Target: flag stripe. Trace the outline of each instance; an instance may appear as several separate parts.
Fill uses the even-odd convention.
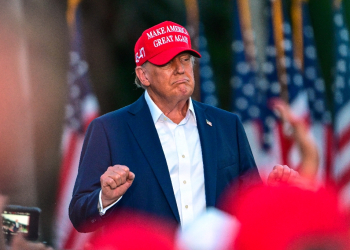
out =
[[[57,199],[56,221],[54,230],[56,234],[55,241],[55,247],[58,249],[72,249],[76,250],[83,249],[83,243],[90,234],[82,234],[77,232],[74,228],[69,218],[68,212],[74,186],[78,170],[81,149],[83,144],[85,131],[92,120],[99,115],[97,99],[94,95],[91,89],[88,74],[88,65],[84,58],[83,47],[83,40],[81,35],[80,16],[80,0],[68,2],[69,9],[67,14],[71,19],[69,24],[71,41],[70,60],[70,67],[68,73],[68,86],[69,92],[66,107],[64,132],[62,139],[62,161]]]
[[[344,168],[347,169],[341,176],[341,177],[337,183],[337,186],[339,190],[343,189],[344,187],[350,183],[350,163]]]
[[[350,125],[349,127],[343,130],[340,136],[339,140],[339,144],[338,146],[340,151],[341,151],[347,146],[350,144]],[[350,117],[350,114],[349,115]]]
[[[69,233],[67,233],[68,236],[63,247],[63,249],[74,249],[73,247],[78,236],[79,236],[77,231],[73,228],[73,226],[72,225],[70,229],[67,228],[66,231],[67,229]],[[79,248],[82,249],[82,246]]]
[[[325,181],[329,182],[333,182],[332,176],[334,160],[334,136],[333,129],[330,123],[329,125],[326,125],[326,151],[325,170]]]
[[[68,145],[66,149],[64,154],[65,156],[63,159],[61,169],[59,184],[58,191],[59,202],[61,202],[62,201],[63,191],[67,186],[72,164],[73,162],[75,151],[77,149],[76,147],[78,135],[73,132],[69,134],[69,136]]]
[[[303,15],[302,0],[293,0],[292,2],[292,6],[291,10],[292,14],[293,32],[293,39],[294,53],[294,57],[298,64],[300,70],[303,70],[304,60],[303,51],[304,53],[304,48],[303,29],[304,23]]]

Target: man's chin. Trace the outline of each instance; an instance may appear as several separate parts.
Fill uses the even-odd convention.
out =
[[[190,87],[186,84],[179,84],[177,88],[178,92],[183,96],[188,96],[188,98],[193,94],[194,90],[194,89]]]

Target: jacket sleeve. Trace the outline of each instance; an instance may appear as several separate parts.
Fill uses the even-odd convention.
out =
[[[239,155],[239,164],[240,168],[239,173],[239,184],[242,189],[259,184],[262,184],[261,178],[258,171],[250,145],[243,126],[240,120],[237,118],[236,126],[237,130],[238,145]]]
[[[99,197],[99,193],[101,189],[100,182],[100,177],[107,169],[111,164],[111,153],[106,132],[101,121],[97,117],[89,126],[84,141],[80,158],[78,173],[75,184],[71,201],[69,207],[69,217],[74,227],[80,232],[88,232],[93,231],[100,227],[105,219],[107,218],[109,213],[107,213],[103,216],[99,215],[98,205]]]

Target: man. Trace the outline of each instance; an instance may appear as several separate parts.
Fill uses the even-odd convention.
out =
[[[254,159],[242,125],[235,114],[193,101],[190,97],[194,91],[193,57],[202,57],[197,51],[191,49],[191,42],[187,30],[178,24],[166,21],[144,31],[135,46],[135,56],[137,81],[146,91],[136,102],[128,106],[95,119],[89,126],[83,146],[78,174],[69,211],[71,221],[78,231],[93,231],[102,225],[121,209],[138,210],[162,217],[185,226],[208,207],[217,205],[217,200],[227,186],[234,180],[243,186],[260,181]],[[268,178],[272,183],[280,179],[284,181],[294,178],[296,172],[278,165]]]

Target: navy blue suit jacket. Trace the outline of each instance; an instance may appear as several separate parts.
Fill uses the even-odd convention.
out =
[[[78,173],[69,210],[70,219],[77,230],[83,232],[95,230],[102,225],[104,220],[108,220],[109,215],[116,213],[120,208],[137,210],[167,218],[180,224],[179,214],[165,157],[150,111],[143,94],[136,102],[128,106],[102,116],[94,120],[88,128],[82,150]],[[217,108],[193,101],[202,151],[204,170],[206,206],[215,206],[219,197],[227,186],[234,180],[245,183],[256,181],[258,174],[256,166],[244,129],[238,117],[234,114]],[[135,180],[119,202],[107,211],[106,215],[100,217],[97,205],[100,189],[100,177],[108,167],[117,164],[126,165],[135,175]],[[208,125],[206,120],[211,122],[212,126]]]

